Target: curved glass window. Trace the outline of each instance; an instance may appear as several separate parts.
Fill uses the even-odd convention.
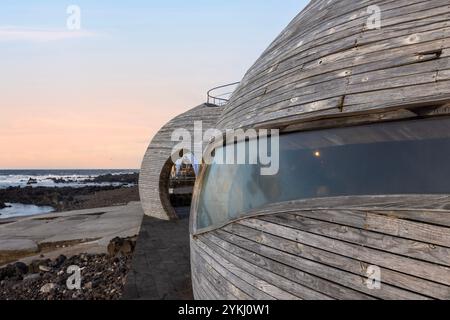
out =
[[[205,168],[196,203],[196,230],[219,226],[245,215],[249,210],[260,208],[271,203],[305,199],[346,196],[427,194],[450,194],[450,118],[427,120],[413,120],[335,129],[287,134],[280,137],[279,167],[278,174],[271,176],[261,175],[261,165],[234,165],[218,164],[218,160]],[[227,148],[218,148],[215,152],[215,157],[223,156]]]

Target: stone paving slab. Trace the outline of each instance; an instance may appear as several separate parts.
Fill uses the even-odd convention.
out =
[[[143,215],[143,211],[139,202],[133,202],[125,206],[110,207],[57,213],[21,218],[9,223],[0,225],[0,241],[15,239],[31,240],[39,244],[61,242],[88,239],[97,239],[102,241],[106,244],[115,237],[138,235]]]
[[[193,300],[190,265],[189,224],[189,219],[174,221],[164,221],[145,216],[141,228],[136,248],[133,259],[132,268],[128,276],[127,282],[123,299],[128,300]]]
[[[38,245],[33,240],[23,239],[6,239],[0,241],[0,253],[17,252],[29,252],[33,253],[38,251]]]

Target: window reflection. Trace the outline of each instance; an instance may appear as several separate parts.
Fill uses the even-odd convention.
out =
[[[299,133],[288,134],[280,137],[280,170],[276,176],[261,176],[259,165],[223,165],[213,164],[207,167],[199,196],[197,210],[197,226],[198,230],[213,226],[218,226],[243,215],[250,210],[262,207],[271,203],[303,199],[344,196],[417,194],[450,194],[450,119],[408,121]],[[220,148],[216,150],[216,156],[223,156],[224,149]]]

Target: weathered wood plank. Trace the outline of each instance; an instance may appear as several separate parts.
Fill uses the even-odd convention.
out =
[[[268,48],[247,73],[218,121],[221,128],[278,128],[289,131],[310,130],[319,128],[450,114],[446,106],[450,101],[450,8],[448,0],[342,0],[338,1],[314,0],[300,13]],[[450,277],[450,195],[434,195],[429,196],[345,197],[330,199],[314,199],[270,205],[247,213],[249,218],[233,222],[222,229],[199,235],[194,244],[194,253],[206,257],[200,264],[213,266],[214,272],[208,273],[209,279],[225,279],[253,297],[265,293],[277,298],[287,298],[286,294],[310,298],[317,292],[337,298],[426,298],[449,299]],[[363,281],[369,265],[380,266],[383,276],[383,290],[375,292],[364,290]],[[382,30],[367,30],[367,7],[374,4],[382,8]],[[226,295],[214,289],[212,282],[205,282],[204,295]],[[206,272],[203,266],[197,266],[199,272]]]
[[[261,279],[246,271],[239,265],[232,264],[229,260],[225,259],[208,245],[198,239],[194,240],[194,249],[199,254],[212,266],[220,273],[227,273],[229,282],[238,287],[245,292],[246,292],[255,299],[298,299],[298,298]]]
[[[284,225],[282,220],[277,220],[280,224],[257,219],[250,219],[237,222],[243,225],[275,235],[280,235],[284,238],[302,243],[318,248],[328,248],[329,251],[335,252],[348,257],[366,262],[375,265],[433,281],[446,285],[450,285],[450,268],[439,266],[434,264],[397,255],[341,241],[320,235],[310,233]],[[276,217],[271,217],[271,219],[276,219]]]
[[[307,292],[311,289],[324,295],[318,297],[329,299],[341,299],[345,300],[350,299],[373,299],[373,297],[337,284],[333,282],[315,276],[298,269],[294,268],[290,265],[285,263],[283,259],[274,259],[274,256],[268,258],[256,249],[262,249],[256,243],[253,247],[244,239],[219,230],[204,236],[209,240],[230,253],[239,257],[266,270],[266,273],[274,273],[289,280],[283,280],[283,284],[287,290],[295,293],[305,298],[317,298],[317,296],[307,296]],[[303,285],[296,288],[296,283]],[[324,277],[321,273],[319,276]]]
[[[338,12],[337,16],[327,14],[327,19],[316,20],[317,22],[312,26],[315,32],[310,31],[304,20],[294,19],[294,21],[287,29],[290,31],[289,38],[285,39],[283,46],[275,49],[271,46],[249,72],[249,74],[255,73],[254,69],[258,70],[257,66],[265,67],[272,60],[287,60],[288,56],[296,56],[299,52],[308,51],[320,52],[323,51],[314,46],[314,43],[329,38],[328,42],[338,41],[345,37],[340,36],[341,32],[355,27],[358,32],[364,31],[364,25],[367,20],[367,6],[374,4],[379,5],[383,10],[383,26],[381,32],[387,32],[393,28],[399,29],[398,25],[399,21],[397,17],[404,17],[413,14],[417,14],[408,19],[412,22],[417,23],[426,19],[423,15],[424,11],[423,3],[414,4],[415,1],[398,1],[389,3],[380,1],[367,1],[364,3],[347,3],[345,8],[340,9],[341,0],[338,4],[334,4],[336,9],[332,12]],[[444,5],[446,1],[434,2],[426,4],[426,8],[435,8]],[[377,34],[377,30],[370,30],[370,36]],[[278,56],[271,54],[271,48]],[[446,10],[436,10],[441,14]],[[296,53],[292,48],[301,50]],[[403,25],[409,21],[400,21]],[[410,31],[413,27],[410,26],[406,28]],[[321,16],[316,11],[315,16]],[[433,17],[433,13],[427,15]],[[297,27],[301,23],[302,28]],[[422,16],[416,16],[421,13]],[[301,46],[297,45],[302,42]],[[341,20],[337,19],[339,16]]]
[[[242,300],[247,300],[251,298],[236,287],[231,284],[229,280],[225,278],[221,275],[211,266],[207,262],[203,257],[195,252],[193,256],[192,262],[192,266],[194,273],[201,283],[200,282],[199,286],[205,288],[209,294],[208,298],[216,300],[226,299],[229,300],[238,300],[237,297],[241,297]]]
[[[274,300],[274,298],[255,287],[251,285],[247,282],[243,280],[238,276],[231,272],[238,269],[227,261],[225,266],[218,262],[214,259],[217,255],[213,253],[209,252],[205,252],[198,244],[198,242],[194,241],[190,243],[195,256],[199,256],[210,266],[210,270],[214,270],[225,279],[227,280],[226,284],[231,292],[240,299],[251,299]],[[197,261],[194,263],[198,263]]]
[[[251,273],[270,284],[272,284],[279,288],[278,291],[272,287],[267,287],[263,289],[271,295],[275,295],[279,299],[299,300],[297,299],[332,300],[329,296],[315,291],[294,281],[290,278],[286,278],[253,264],[242,258],[242,256],[237,255],[238,251],[230,251],[226,249],[233,249],[218,238],[214,238],[212,234],[200,236],[199,240],[224,258],[228,260],[232,263],[241,267],[245,271]],[[273,292],[274,290],[279,292]]]
[[[415,258],[439,264],[450,266],[450,248],[439,246],[434,242],[443,242],[439,235],[450,233],[450,229],[436,226],[402,220],[402,219],[369,213],[363,213],[356,211],[330,210],[323,210],[321,211],[303,211],[290,214],[283,214],[279,216],[289,219],[295,219],[300,222],[313,226],[327,228],[331,231],[336,230],[342,240]],[[326,221],[325,224],[317,221]],[[309,224],[308,219],[313,219]]]
[[[236,255],[266,269],[268,272],[272,272],[280,275],[290,280],[304,285],[316,291],[337,299],[347,300],[348,299],[374,299],[371,296],[335,283],[338,275],[333,273],[331,281],[322,279],[311,275],[316,273],[316,275],[327,279],[326,274],[321,266],[312,273],[305,273],[302,269],[298,269],[298,261],[294,258],[289,259],[289,256],[285,256],[281,251],[271,249],[224,232],[218,231],[205,236],[211,241],[215,243],[231,253]],[[350,287],[360,287],[359,284],[363,285],[366,279],[355,277],[356,281],[352,283]],[[265,253],[264,250],[273,252]],[[367,288],[363,289],[365,292]]]
[[[371,264],[355,259],[340,255],[334,252],[326,251],[327,248],[317,248],[301,243],[283,238],[279,235],[272,235],[260,230],[253,229],[237,223],[225,227],[223,230],[229,233],[254,242],[259,245],[269,247],[307,259],[356,274],[366,278],[368,269]],[[426,280],[422,279],[381,267],[382,281],[383,284],[388,284],[437,299],[441,299],[445,300],[450,299],[450,287]]]
[[[442,60],[442,52],[450,48],[450,29],[447,23],[450,16],[450,9],[446,0],[424,1],[400,1],[380,1],[336,2],[325,4],[326,12],[318,11],[321,5],[312,6],[297,17],[263,54],[246,75],[241,85],[236,91],[218,123],[222,128],[237,127],[285,126],[294,122],[310,121],[313,116],[318,119],[373,110],[377,108],[384,109],[415,103],[431,104],[445,100],[450,101],[450,95],[445,97],[447,84],[442,86],[436,83],[448,79],[446,72],[439,72],[450,68],[439,67],[428,69],[421,65],[429,60]],[[368,18],[367,7],[371,4],[378,4],[383,10],[383,28],[379,30],[367,30],[365,24]],[[310,108],[309,104],[336,98],[346,96],[343,106],[345,112],[341,114],[341,108]],[[372,71],[391,72],[393,77],[355,82],[350,78],[358,75],[366,80],[365,74]],[[410,74],[400,75],[403,70],[391,70],[391,68],[402,67],[409,64],[417,64],[417,70]],[[442,50],[434,55],[424,53],[435,50]],[[388,90],[385,92],[375,92],[378,90]],[[286,109],[286,113],[279,112]]]
[[[249,245],[255,251],[241,253],[244,257],[249,255],[267,257],[273,260],[278,261],[294,268],[294,270],[283,270],[287,272],[284,277],[298,279],[302,277],[295,278],[296,273],[295,269],[302,271],[306,274],[319,276],[327,280],[316,284],[315,289],[321,292],[326,291],[328,295],[341,299],[349,299],[348,296],[344,298],[345,292],[337,292],[338,286],[331,286],[331,282],[341,285],[343,291],[348,288],[364,293],[367,295],[384,299],[427,299],[419,294],[412,293],[386,284],[379,290],[373,290],[369,289],[366,283],[368,277],[362,277],[337,268],[333,268],[320,263],[288,254],[272,248],[252,243],[240,238],[240,245]],[[370,299],[368,296],[364,299]],[[362,299],[361,295],[358,299]],[[210,237],[213,235],[207,235]]]

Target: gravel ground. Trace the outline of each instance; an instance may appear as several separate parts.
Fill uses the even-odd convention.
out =
[[[132,255],[135,245],[135,240],[115,238],[108,247],[109,255],[95,255],[83,254],[69,258],[61,256],[54,260],[35,260],[28,265],[19,262],[10,265],[0,270],[0,300],[115,300],[121,298],[128,273],[131,267]],[[70,266],[77,266],[81,271],[81,288],[72,290],[67,286],[74,283],[74,273],[68,273]]]

